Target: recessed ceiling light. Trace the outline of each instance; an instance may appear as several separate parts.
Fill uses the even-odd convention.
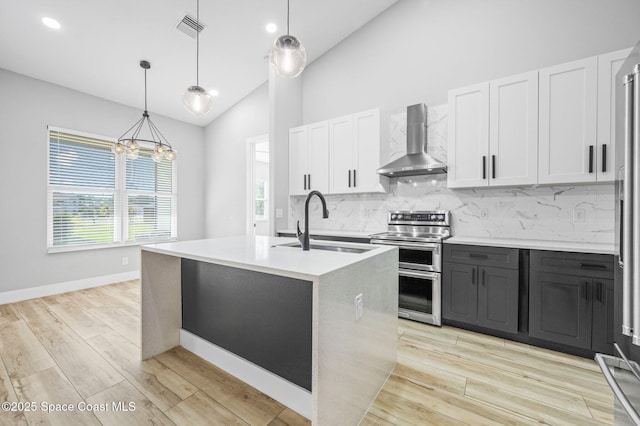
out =
[[[277,30],[277,25],[274,23],[268,23],[265,28],[268,33],[275,33]]]
[[[56,30],[61,28],[61,24],[56,20],[52,18],[48,17],[43,17],[41,21],[46,26],[52,29]]]
[[[219,94],[218,90],[214,89],[210,89],[212,90],[209,90],[209,94],[214,97],[219,95]]]

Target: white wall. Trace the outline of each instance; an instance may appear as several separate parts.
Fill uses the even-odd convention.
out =
[[[386,110],[401,111],[405,106],[421,102],[431,105],[446,103],[449,89],[633,46],[640,38],[640,0],[401,0],[308,66],[303,73],[303,120],[305,124],[380,106],[383,112],[383,127]]]
[[[139,250],[137,246],[47,254],[46,208],[47,186],[47,125],[112,137],[118,137],[141,116],[142,111],[8,71],[0,70],[0,292],[57,284],[139,270]],[[182,240],[201,238],[204,230],[203,175],[203,129],[198,127],[156,115],[151,111],[152,119],[178,152],[178,237]],[[122,266],[122,256],[129,256],[129,265]]]
[[[267,84],[265,83],[227,111],[206,127],[204,155],[205,167],[205,233],[207,238],[236,235],[244,235],[246,231],[246,183],[247,173],[246,169],[247,139],[263,134],[268,133],[269,125],[268,92]]]

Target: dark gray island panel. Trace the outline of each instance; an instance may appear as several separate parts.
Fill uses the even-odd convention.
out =
[[[312,372],[312,306],[313,286],[311,281],[302,280],[211,263],[182,259],[182,328],[259,366],[311,392]]]

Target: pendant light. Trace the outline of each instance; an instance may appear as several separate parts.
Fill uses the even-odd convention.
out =
[[[301,42],[295,37],[289,34],[289,14],[290,16],[289,0],[287,0],[287,34],[279,37],[275,40],[271,48],[269,56],[270,63],[278,74],[284,77],[290,78],[294,78],[301,74],[306,65],[307,58],[305,49]]]
[[[140,143],[150,144],[154,144],[154,152],[151,156],[154,161],[158,162],[165,158],[171,161],[175,160],[176,155],[171,146],[153,122],[150,117],[147,110],[147,79],[146,74],[148,69],[150,69],[150,62],[141,59],[139,66],[144,69],[145,95],[145,105],[141,120],[139,120],[119,137],[117,142],[111,148],[115,154],[126,154],[128,159],[136,159],[139,155]],[[141,133],[144,128],[148,129],[149,139],[141,138]]]
[[[199,35],[200,31],[199,14],[199,0],[197,0],[196,32],[197,49],[196,60],[196,85],[188,88],[183,97],[183,103],[186,109],[191,113],[195,115],[203,115],[210,111],[212,104],[212,99],[210,94],[203,88],[199,84]]]

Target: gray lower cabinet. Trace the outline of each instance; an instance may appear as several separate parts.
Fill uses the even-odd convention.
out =
[[[480,326],[493,330],[516,334],[518,330],[519,282],[518,249],[455,245],[445,245],[444,250],[442,293],[442,314],[444,319]],[[507,267],[497,267],[493,265],[503,265]]]
[[[598,352],[612,353],[613,333],[613,257],[609,255],[586,254],[532,250],[530,267],[529,322],[529,335],[534,338]]]

